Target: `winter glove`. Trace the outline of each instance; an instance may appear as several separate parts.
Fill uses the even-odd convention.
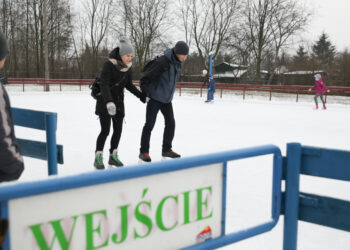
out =
[[[310,88],[308,89],[309,93],[312,89]]]
[[[150,98],[148,97],[146,97],[146,102],[147,104],[150,100]]]
[[[328,89],[327,92],[328,93],[331,91]]]
[[[114,103],[112,102],[108,102],[106,105],[108,113],[110,116],[115,116],[116,114],[116,107]]]

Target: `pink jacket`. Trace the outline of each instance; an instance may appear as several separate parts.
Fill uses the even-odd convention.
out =
[[[316,80],[316,82],[312,88],[312,89],[316,89],[316,94],[324,94],[328,89],[324,83],[323,82],[321,77],[317,82]]]

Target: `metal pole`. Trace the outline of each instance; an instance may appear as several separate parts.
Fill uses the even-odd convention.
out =
[[[298,143],[288,143],[287,146],[287,164],[286,177],[285,206],[284,227],[284,231],[283,250],[296,250],[297,248],[298,217],[299,205],[299,184],[301,160],[301,145]]]
[[[56,139],[57,119],[57,114],[47,114],[45,115],[46,127],[46,138],[47,142],[48,168],[48,174],[51,175],[57,175],[58,171],[57,170],[57,152]]]
[[[212,75],[212,58],[213,52],[210,52],[209,55],[209,74]]]

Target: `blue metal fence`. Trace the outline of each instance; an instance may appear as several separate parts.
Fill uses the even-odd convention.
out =
[[[218,163],[224,163],[223,182],[223,198],[222,219],[223,229],[220,237],[190,246],[184,249],[211,249],[221,247],[269,231],[277,224],[280,214],[284,214],[284,233],[283,250],[297,250],[298,220],[317,224],[350,232],[350,201],[343,200],[299,192],[299,179],[301,174],[346,181],[350,181],[350,152],[338,150],[302,146],[297,143],[289,143],[287,147],[287,156],[282,158],[279,148],[273,145],[269,145],[200,156],[148,164],[147,167],[141,165],[119,169],[115,169],[81,174],[76,176],[62,177],[30,183],[20,183],[13,185],[0,187],[1,218],[8,218],[8,202],[13,199],[29,196],[107,183],[120,181],[139,177],[155,175],[168,172]],[[272,204],[271,219],[266,222],[245,230],[227,234],[225,230],[226,198],[226,170],[227,162],[252,157],[273,154],[273,167]],[[281,194],[281,183],[285,179],[285,192]],[[11,249],[7,242],[4,249]]]
[[[56,145],[57,114],[55,113],[46,112],[23,109],[16,108],[12,108],[12,112],[14,123],[15,125],[35,129],[42,130],[46,131],[46,142],[41,142],[25,139],[17,138],[21,152],[21,155],[48,161],[48,175],[55,175],[58,173],[57,168],[57,164],[63,164],[63,145]]]
[[[350,201],[348,201],[321,196],[303,193],[299,192],[299,180],[301,174],[318,177],[328,178],[345,181],[350,181],[350,152],[348,151],[302,146],[298,143],[291,143],[287,145],[287,156],[284,160],[284,178],[286,181],[286,191],[283,195],[284,205],[280,214],[284,214],[284,237],[283,250],[297,250],[297,242],[298,220],[304,221],[350,232]]]
[[[178,159],[170,161],[150,163],[147,166],[141,165],[119,169],[113,169],[102,171],[86,173],[75,176],[61,177],[53,179],[38,181],[34,183],[18,183],[17,185],[0,187],[0,199],[2,211],[2,218],[7,218],[9,213],[8,208],[8,202],[13,199],[41,194],[95,185],[146,176],[155,175],[168,172],[220,163],[224,163],[223,182],[223,192],[222,221],[223,229],[220,237],[186,248],[187,249],[211,249],[227,245],[271,230],[277,223],[280,215],[281,189],[282,161],[282,157],[278,147],[271,145],[256,147],[194,157]],[[237,232],[226,234],[224,229],[225,225],[226,191],[226,165],[228,161],[243,159],[251,157],[266,155],[273,154],[273,184],[272,197],[271,201],[272,205],[272,210],[271,219],[266,222],[251,228]],[[3,249],[10,249],[8,238]]]

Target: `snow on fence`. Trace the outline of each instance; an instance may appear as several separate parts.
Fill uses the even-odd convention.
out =
[[[301,95],[314,94],[314,91],[308,93],[309,86],[301,86],[289,85],[285,86],[277,85],[267,85],[245,84],[238,84],[216,83],[216,93],[222,98],[225,93],[241,93],[243,100],[245,100],[248,94],[255,94],[262,93],[267,94],[270,101],[272,100],[273,94],[281,94],[296,95],[296,102],[298,102]],[[76,90],[82,91],[82,89],[86,89],[93,81],[93,79],[52,79],[46,80],[42,78],[9,78],[7,83],[11,86],[19,86],[23,92],[27,89],[32,91],[33,86],[37,86],[41,90],[45,91],[46,85],[50,85],[51,91],[54,87],[54,91],[62,91],[63,89]],[[183,91],[189,91],[192,93],[199,94],[201,97],[206,94],[207,88],[202,86],[202,82],[179,82],[177,85],[177,89],[181,97]],[[336,87],[330,86],[331,94],[325,94],[325,100],[327,103],[327,95],[342,96],[350,96],[350,87]],[[135,86],[139,86],[139,81],[134,81]]]

